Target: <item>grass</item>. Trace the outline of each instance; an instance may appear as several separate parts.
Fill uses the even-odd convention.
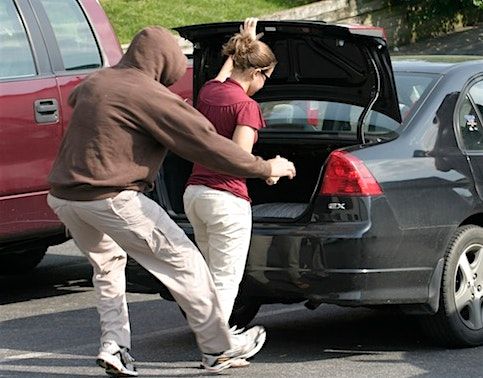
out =
[[[108,16],[116,32],[121,43],[128,43],[138,30],[149,25],[158,25],[170,28],[192,24],[213,22],[242,20],[250,16],[260,16],[281,10],[314,2],[314,0],[101,0],[102,5]]]

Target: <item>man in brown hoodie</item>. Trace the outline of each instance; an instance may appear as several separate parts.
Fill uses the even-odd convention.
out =
[[[97,294],[102,333],[100,351],[96,361],[110,374],[137,376],[134,361],[128,352],[131,346],[129,321],[125,292],[125,277],[126,253],[135,259],[168,287],[187,317],[201,351],[203,364],[209,371],[218,372],[228,367],[233,359],[250,357],[259,351],[265,340],[264,328],[256,326],[242,334],[234,335],[230,333],[222,315],[210,273],[202,256],[189,239],[160,206],[142,194],[151,187],[168,150],[212,169],[240,177],[266,178],[296,175],[292,162],[279,157],[266,161],[244,151],[233,142],[217,134],[213,126],[196,110],[166,88],[178,80],[186,70],[186,59],[169,30],[151,26],[138,33],[124,56],[116,66],[98,71],[87,78],[72,92],[68,102],[73,108],[72,118],[49,177],[51,189],[48,199],[49,204],[69,230],[78,247],[87,257],[94,268],[93,283]]]

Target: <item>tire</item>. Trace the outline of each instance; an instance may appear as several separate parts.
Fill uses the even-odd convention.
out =
[[[447,347],[470,347],[483,345],[483,228],[473,225],[466,225],[457,229],[450,241],[446,253],[441,286],[439,308],[435,315],[422,318],[423,329],[432,339]]]
[[[48,246],[43,246],[41,247],[25,249],[20,251],[14,251],[6,253],[2,253],[0,256],[0,274],[4,275],[8,275],[19,274],[27,273],[36,267],[40,263],[44,256],[47,250]]]

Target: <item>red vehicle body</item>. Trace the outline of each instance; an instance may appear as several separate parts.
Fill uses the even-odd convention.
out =
[[[65,240],[65,233],[62,225],[46,203],[48,188],[47,177],[72,111],[67,102],[69,93],[86,75],[97,69],[117,63],[122,55],[122,49],[105,13],[97,1],[81,0],[62,2],[47,0],[31,2],[16,0],[5,0],[0,5],[0,105],[0,273],[14,273],[37,265],[49,246]]]

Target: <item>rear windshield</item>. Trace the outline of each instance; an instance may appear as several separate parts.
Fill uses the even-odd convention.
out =
[[[363,110],[362,107],[343,103],[299,99],[295,100],[269,101],[260,103],[267,126],[262,132],[304,132],[318,134],[336,135],[355,139],[357,134],[357,124]],[[401,72],[395,72],[396,89],[398,94],[400,111],[404,122],[408,115],[416,109],[436,82],[437,75]],[[371,111],[364,126],[365,136],[384,137],[396,137],[402,125],[387,116],[375,111]]]

